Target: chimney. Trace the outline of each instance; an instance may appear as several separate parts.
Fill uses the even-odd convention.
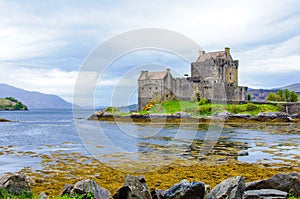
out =
[[[145,75],[145,79],[148,79],[148,71],[141,71],[142,75],[144,74]]]
[[[230,48],[229,47],[225,47],[225,49],[226,59],[229,60],[230,54]]]
[[[198,51],[199,55],[200,56],[201,56],[205,54],[205,51],[200,50]]]
[[[167,73],[170,74],[170,69],[168,69],[170,68],[166,69]]]

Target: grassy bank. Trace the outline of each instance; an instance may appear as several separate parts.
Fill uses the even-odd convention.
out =
[[[199,101],[179,101],[175,100],[155,103],[156,102],[149,103],[141,113],[164,113],[173,114],[177,112],[185,112],[190,114],[193,116],[207,116],[223,112],[229,112],[235,114],[248,114],[254,116],[261,112],[276,112],[281,110],[283,108],[279,105],[265,104],[255,104],[251,103],[243,104],[217,104],[209,103],[203,99]]]

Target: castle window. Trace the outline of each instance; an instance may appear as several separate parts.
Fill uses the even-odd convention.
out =
[[[168,95],[165,96],[168,97]]]
[[[144,90],[144,88],[141,89]]]
[[[230,81],[232,78],[232,73],[230,73]]]
[[[151,87],[148,88],[151,90]]]
[[[156,87],[156,90],[158,90],[158,87]]]

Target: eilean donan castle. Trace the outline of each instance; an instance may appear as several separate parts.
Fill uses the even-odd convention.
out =
[[[167,71],[156,72],[142,71],[138,79],[138,106],[140,110],[153,99],[160,99],[164,100],[173,97],[175,97],[181,100],[191,100],[198,96],[214,101],[239,102],[247,101],[247,87],[238,86],[238,73],[239,61],[233,59],[230,53],[230,48],[225,48],[224,51],[211,52],[199,51],[199,56],[196,61],[191,63],[191,75],[189,78],[186,74],[183,78],[173,78],[170,69],[165,70]]]

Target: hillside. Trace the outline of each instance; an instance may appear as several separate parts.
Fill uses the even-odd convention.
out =
[[[287,89],[291,91],[300,92],[300,83],[297,83],[293,84],[279,88],[277,88],[277,90],[282,89]]]
[[[25,104],[26,104],[29,109],[41,109],[45,108],[54,109],[68,109],[72,108],[72,104],[67,102],[58,96],[49,94],[44,94],[39,92],[29,91],[18,88],[5,84],[0,84],[0,98],[4,98],[10,96],[14,97],[15,98]]]
[[[7,97],[5,98],[0,98],[0,110],[28,110],[27,106],[15,99],[11,97]]]
[[[249,88],[249,92],[252,97],[253,100],[258,102],[262,102],[265,101],[268,94],[272,92],[276,92],[281,89],[289,89],[291,91],[295,91],[300,97],[300,83],[297,83],[286,86],[277,88],[269,89],[253,89]]]

